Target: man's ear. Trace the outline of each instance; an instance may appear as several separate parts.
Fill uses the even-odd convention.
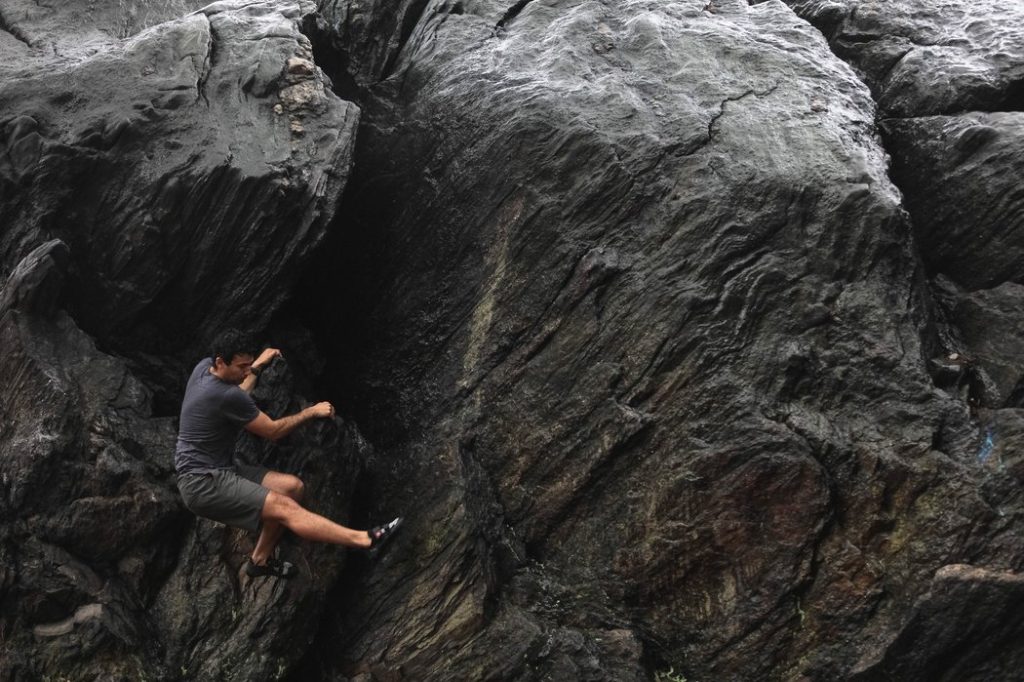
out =
[[[214,361],[214,367],[219,370],[229,364],[225,362],[221,356],[215,356]]]

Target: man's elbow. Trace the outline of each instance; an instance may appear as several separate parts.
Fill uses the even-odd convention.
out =
[[[255,434],[264,439],[275,443],[282,438],[283,435],[280,428],[278,428],[276,424],[271,424],[255,433]]]
[[[272,423],[268,424],[262,424],[254,428],[246,428],[249,432],[258,437],[269,441],[276,442],[282,438],[283,436],[282,430]]]

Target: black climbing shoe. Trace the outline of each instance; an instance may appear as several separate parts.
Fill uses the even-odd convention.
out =
[[[392,537],[402,524],[402,517],[397,517],[386,524],[372,528],[367,532],[371,540],[371,544],[369,551],[371,557],[376,557],[388,540]]]
[[[270,557],[264,565],[255,565],[250,558],[245,567],[245,571],[250,577],[271,576],[289,578],[295,575],[298,572],[294,565],[286,561],[281,561]]]

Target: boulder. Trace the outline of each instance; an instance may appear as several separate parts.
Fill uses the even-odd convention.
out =
[[[923,3],[912,0],[892,0],[882,3],[865,3],[854,0],[783,0],[796,12],[820,28],[837,55],[850,62],[871,88],[883,116],[900,118],[935,115],[947,115],[970,111],[1001,111],[1020,110],[1024,100],[1024,5],[993,0],[955,0],[938,3]]]
[[[266,578],[248,579],[240,570],[255,538],[192,515],[183,506],[174,481],[175,419],[152,416],[151,393],[120,360],[104,354],[57,304],[70,258],[66,244],[52,240],[33,251],[16,268],[0,293],[0,339],[4,347],[0,370],[7,379],[0,389],[0,470],[0,633],[0,679],[224,679],[232,676],[264,680],[292,667],[316,632],[326,597],[344,569],[344,553],[325,547],[286,542],[281,551],[300,568],[301,575],[284,586]],[[371,452],[354,427],[338,420],[309,427],[276,447],[243,436],[235,456],[302,476],[312,509],[346,522],[358,479]],[[260,407],[274,416],[294,412],[299,401],[289,367],[280,360],[265,372],[255,395]]]
[[[171,0],[159,3],[151,3],[144,0],[95,0],[91,2],[70,2],[47,5],[27,0],[8,0],[0,10],[0,72],[5,78],[23,76],[38,70],[51,70],[85,60],[111,48],[118,42],[157,24],[176,19],[209,3],[199,0]]]
[[[870,637],[889,642],[939,567],[971,557],[985,541],[969,530],[997,517],[979,488],[991,473],[974,460],[977,432],[965,403],[935,388],[924,367],[933,307],[899,193],[889,180],[870,93],[816,31],[779,2],[630,2],[614,6],[586,1],[559,3],[430,2],[380,82],[368,82],[353,180],[341,209],[347,224],[328,243],[306,286],[362,293],[335,313],[309,309],[306,318],[344,361],[328,369],[363,429],[396,466],[379,478],[382,500],[404,508],[412,520],[407,541],[392,548],[391,561],[431,566],[423,575],[383,571],[362,583],[320,640],[346,642],[336,654],[313,648],[305,668],[335,675],[442,679],[456,669],[475,679],[525,679],[558,671],[565,679],[638,679],[661,671],[701,679],[821,679],[852,674]],[[991,561],[1020,561],[1021,539],[1009,531]],[[609,645],[608,630],[622,631],[639,646]],[[348,34],[351,50],[370,40]]]
[[[936,571],[931,589],[915,605],[900,636],[874,660],[868,658],[850,679],[857,682],[897,679],[925,679],[937,681],[1015,679],[1024,663],[1021,649],[1011,643],[1024,633],[1024,619],[1021,615],[1021,607],[1024,603],[1024,575],[1010,571],[995,571],[967,565],[948,565]]]
[[[17,30],[27,37],[30,52],[46,52],[41,45],[60,20],[96,21],[91,27],[68,31],[43,69],[35,62],[0,81],[0,213],[9,227],[0,238],[0,264],[8,272],[33,245],[58,237],[71,248],[67,307],[79,325],[102,344],[144,365],[154,356],[191,358],[211,336],[228,324],[261,329],[289,294],[289,286],[324,235],[346,180],[359,109],[334,96],[323,73],[313,66],[310,41],[299,31],[303,16],[314,8],[310,3],[266,0],[259,2],[221,2],[126,37],[115,34],[110,24],[144,10],[138,2],[115,11],[114,4],[72,3],[60,10],[3,11],[18,18]],[[65,51],[64,43],[98,34],[88,53]],[[155,362],[154,377],[171,374],[168,365]],[[161,18],[172,12],[170,6],[154,11]]]
[[[1024,141],[1024,113],[971,113],[958,116],[942,116],[887,120],[884,125],[886,144],[893,157],[893,179],[904,194],[906,207],[913,217],[917,241],[930,272],[944,274],[969,290],[995,287],[1006,282],[1024,283],[1024,196],[1014,175],[1022,162],[1021,146]]]
[[[911,16],[909,2],[855,10],[851,2],[792,3],[814,26],[778,0],[636,0],[324,2],[236,1],[202,7],[164,2],[148,20],[141,3],[71,2],[54,9],[14,1],[0,10],[0,50],[8,59],[0,83],[0,344],[0,506],[0,679],[162,679],[806,680],[999,675],[1020,665],[1019,571],[1024,562],[1020,412],[1013,383],[1013,335],[991,346],[969,331],[1014,324],[1013,256],[999,253],[1000,288],[980,292],[962,274],[973,266],[937,265],[921,235],[960,234],[970,217],[943,218],[964,195],[939,200],[928,223],[926,192],[947,192],[964,164],[996,175],[1014,137],[1012,115],[947,114],[1013,104],[1015,67],[1000,56],[997,6],[982,5],[975,28],[989,37],[960,54],[975,75],[940,89],[921,54],[878,81],[898,22],[947,22],[952,1]],[[274,446],[241,436],[235,456],[303,476],[312,509],[359,528],[401,512],[407,525],[374,564],[333,548],[288,541],[281,550],[302,572],[294,581],[248,580],[240,569],[254,539],[187,513],[175,491],[172,451],[180,387],[208,337],[228,323],[255,327],[286,354],[262,375],[254,397],[272,417],[292,412],[326,389],[347,419],[317,422]],[[965,147],[953,159],[942,144],[895,154],[906,192],[889,180],[889,157],[875,122],[883,116],[942,114]],[[861,50],[848,27],[879,24],[878,50]],[[1012,236],[1012,201],[984,226]],[[926,136],[889,119],[884,142]],[[964,120],[998,130],[975,137],[958,131]],[[922,55],[966,44],[956,36]],[[914,153],[934,160],[914,174]]]
[[[30,253],[9,277],[0,296],[0,335],[5,350],[0,370],[6,378],[0,393],[2,484],[0,499],[4,522],[0,527],[0,622],[6,634],[0,652],[0,677],[7,679],[37,679],[56,672],[94,673],[101,669],[90,661],[101,652],[111,653],[126,672],[160,665],[156,650],[131,659],[130,652],[147,649],[143,606],[174,565],[173,538],[179,537],[185,518],[171,483],[174,428],[168,419],[150,419],[150,393],[116,359],[103,355],[56,304],[70,255],[65,244],[52,240]]]

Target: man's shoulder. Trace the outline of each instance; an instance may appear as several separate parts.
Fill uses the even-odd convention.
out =
[[[194,377],[202,376],[203,373],[208,372],[209,369],[213,364],[212,358],[206,357],[199,360],[192,370],[191,376]]]
[[[189,377],[186,388],[187,389],[198,385],[206,375],[209,375],[209,368],[212,367],[212,360],[209,358],[203,358],[194,367]]]

